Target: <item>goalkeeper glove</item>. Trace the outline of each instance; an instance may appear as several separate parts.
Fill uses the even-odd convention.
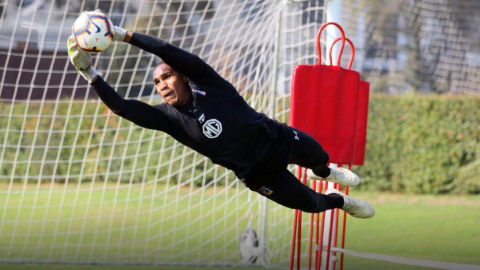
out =
[[[116,41],[123,42],[125,38],[125,36],[127,32],[126,30],[117,26],[114,26],[114,36],[113,40]]]
[[[85,79],[90,83],[92,83],[92,80],[97,76],[102,75],[94,69],[91,64],[91,53],[84,51],[77,47],[73,35],[68,38],[67,47],[68,45],[68,54],[71,62],[74,66]]]

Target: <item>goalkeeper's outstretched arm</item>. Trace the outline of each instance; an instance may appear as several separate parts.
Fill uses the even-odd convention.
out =
[[[141,49],[156,55],[162,59],[167,64],[175,70],[195,81],[199,81],[206,80],[210,81],[215,80],[224,81],[224,79],[211,67],[196,55],[175,46],[159,38],[144,34],[126,31],[123,41],[140,48]],[[116,27],[116,35],[118,32],[120,28]]]
[[[137,100],[128,100],[123,98],[107,83],[101,78],[99,73],[91,66],[91,54],[80,49],[76,45],[72,36],[70,36],[67,43],[68,45],[68,52],[71,62],[80,73],[92,86],[100,98],[107,106],[111,111],[120,116],[127,119],[140,126],[151,129],[167,131],[169,128],[168,119],[163,112],[159,109]]]
[[[137,100],[123,99],[109,84],[104,81],[101,77],[97,76],[94,82],[90,83],[100,98],[112,112],[142,127],[157,130],[166,130],[166,122],[168,121],[163,113],[158,109],[143,102]]]

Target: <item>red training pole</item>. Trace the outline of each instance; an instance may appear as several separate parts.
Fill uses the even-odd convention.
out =
[[[339,208],[335,209],[335,231],[333,247],[337,247],[338,232],[339,216]],[[335,187],[336,188],[340,191],[341,191],[342,187],[338,184],[336,184]],[[333,269],[335,269],[336,265],[336,261],[334,261],[333,264]],[[333,256],[334,254],[336,258],[336,252],[333,252]],[[339,163],[339,167],[341,167],[344,165],[340,164]]]
[[[291,255],[290,258],[290,270],[293,270],[294,259],[295,251],[295,244],[297,229],[297,225],[298,211],[296,208],[294,211],[294,219],[292,233]],[[301,177],[301,168],[302,167],[298,166],[297,178],[298,178],[300,182]]]
[[[319,249],[319,260],[318,269],[322,268],[321,267],[322,256],[323,250],[323,237],[324,233],[325,215],[325,210],[322,214],[321,231]],[[322,193],[325,193],[327,189],[328,184],[327,181],[324,181],[324,192]]]
[[[308,270],[312,269],[311,268],[312,256],[312,248],[313,236],[314,218],[315,213],[311,213],[310,218],[310,230],[309,241],[308,260]],[[311,182],[312,188],[315,192],[316,190],[316,180],[312,180],[312,184]]]
[[[292,238],[291,251],[290,266],[290,270],[293,270],[294,259],[295,251],[295,245],[297,226],[297,222],[298,210],[294,210],[294,219],[292,233]]]
[[[339,212],[339,210],[337,207],[335,210],[335,231],[333,247],[337,247],[338,231]],[[336,261],[334,261],[333,264],[333,269],[335,269],[336,263]],[[339,191],[340,190],[341,192],[341,187],[338,183],[337,186]],[[333,253],[336,257],[336,252],[334,252]]]
[[[344,249],[345,245],[345,240],[346,226],[346,222],[347,214],[345,211],[343,214],[343,218],[342,235],[341,244],[341,248]],[[340,256],[340,270],[343,270],[343,262],[344,256],[343,251]],[[348,195],[349,188],[347,187],[345,187],[345,194]]]
[[[345,211],[343,214],[343,218],[342,235],[341,243],[341,247],[343,250],[345,246],[346,230],[346,224],[347,214]],[[343,251],[340,256],[340,265],[339,269],[342,270],[343,270],[343,264],[344,256]],[[349,187],[345,187],[345,192],[344,192],[347,196],[349,193]],[[350,164],[348,167],[349,170],[351,170],[352,165]]]
[[[301,268],[301,259],[300,261],[301,255],[301,241],[302,223],[302,211],[299,210],[298,218],[297,223],[298,232],[297,245],[297,270],[300,270]],[[303,179],[303,184],[306,185],[307,176],[305,171]],[[302,171],[300,174],[301,177],[302,173]],[[301,166],[300,169],[301,170],[302,170]]]
[[[331,250],[332,232],[334,219],[335,211],[334,212],[332,208],[331,212],[330,221],[329,234],[327,247],[327,251],[326,268],[324,269],[328,270],[329,269],[330,255]],[[336,188],[337,183],[336,185],[335,183],[334,188]]]
[[[320,218],[320,213],[316,213],[316,236],[315,263],[315,270],[319,269],[319,253],[321,256],[321,251],[319,243],[319,235],[320,221],[319,216]],[[320,192],[322,191],[322,185],[323,181],[319,181],[319,185],[317,190],[315,191]]]

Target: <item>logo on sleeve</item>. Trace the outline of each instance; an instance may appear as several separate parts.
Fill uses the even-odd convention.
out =
[[[222,130],[222,125],[218,120],[214,119],[209,119],[211,120],[206,121],[204,125],[203,126],[203,132],[206,137],[212,139],[217,137],[221,134]]]
[[[205,116],[203,113],[198,119],[201,124],[203,124],[205,121]]]

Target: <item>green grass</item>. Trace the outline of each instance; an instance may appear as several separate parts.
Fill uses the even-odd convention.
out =
[[[28,258],[35,260],[116,261],[133,261],[139,263],[159,260],[172,262],[186,260],[208,262],[227,257],[238,257],[236,241],[224,241],[238,234],[247,226],[248,220],[243,216],[248,209],[246,202],[247,190],[243,188],[236,197],[222,187],[202,191],[197,189],[193,196],[189,196],[189,188],[163,185],[151,185],[120,188],[98,189],[90,193],[88,185],[81,185],[82,192],[71,189],[65,193],[58,192],[48,193],[48,188],[42,187],[39,193],[12,192],[8,198],[5,193],[0,195],[0,204],[10,206],[0,210],[0,216],[5,216],[0,243],[3,252],[9,259]],[[235,209],[221,206],[227,204],[239,207]],[[61,191],[61,186],[57,186],[53,191]],[[218,196],[210,196],[213,192]]]
[[[1,258],[12,260],[19,258],[34,260],[44,260],[48,258],[54,261],[67,260],[87,261],[91,260],[142,263],[157,260],[164,262],[190,261],[207,263],[215,261],[238,262],[239,257],[236,239],[249,222],[259,232],[261,225],[262,211],[256,211],[262,203],[255,196],[250,199],[256,208],[249,210],[249,195],[245,187],[232,186],[228,191],[221,187],[199,190],[189,197],[189,187],[178,188],[174,186],[157,185],[137,186],[131,188],[76,191],[72,185],[64,198],[61,192],[63,186],[56,186],[52,189],[41,185],[39,194],[35,192],[36,186],[26,185],[27,194],[22,192],[24,186],[14,185],[7,201],[7,193],[0,193],[0,205],[5,207],[0,208],[0,217],[5,217],[0,238]],[[480,238],[480,196],[426,196],[354,192],[354,196],[368,200],[376,209],[377,215],[371,220],[347,219],[346,249],[401,257],[469,264],[480,264],[478,245]],[[289,246],[292,212],[276,206],[272,202],[269,206],[269,248],[276,254],[271,254],[271,261],[287,266],[288,262]],[[39,269],[114,269],[118,270],[149,269],[189,269],[193,267],[149,266],[0,264],[2,270]],[[358,258],[345,255],[345,269],[420,269],[424,268]],[[194,267],[200,269],[225,269],[222,267]],[[0,190],[7,190],[7,186],[3,185]],[[82,190],[90,185],[81,185]],[[281,247],[273,244],[283,243]],[[177,203],[168,204],[176,199]],[[22,205],[21,211],[16,207]]]
[[[0,269],[5,270],[20,270],[18,269],[27,270],[91,270],[187,270],[191,269],[206,270],[232,270],[230,269],[243,270],[262,269],[264,268],[252,267],[222,267],[184,266],[106,266],[102,265],[94,266],[72,265],[53,265],[31,264],[21,264],[17,265],[11,264],[0,264]],[[269,268],[274,270],[277,268]]]
[[[348,249],[365,252],[410,258],[468,264],[480,264],[480,258],[477,245],[480,241],[480,196],[432,196],[399,195],[387,194],[357,194],[353,192],[356,196],[367,199],[376,207],[376,216],[371,220],[348,219],[346,247]],[[345,261],[347,269],[426,269],[422,267],[409,267],[402,265],[380,262],[346,256]]]

